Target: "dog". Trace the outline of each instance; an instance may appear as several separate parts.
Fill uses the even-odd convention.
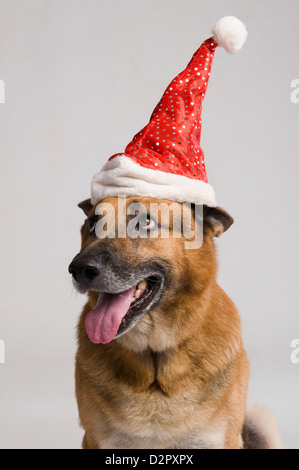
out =
[[[269,410],[253,408],[250,413],[247,407],[247,392],[249,376],[249,361],[242,342],[240,315],[233,302],[217,283],[217,257],[214,237],[219,237],[233,224],[233,218],[221,208],[202,206],[202,240],[200,248],[185,249],[186,236],[173,236],[179,225],[171,213],[166,222],[161,215],[153,217],[149,206],[154,202],[170,205],[172,201],[143,197],[129,197],[123,204],[127,224],[138,214],[138,222],[135,226],[136,237],[118,236],[117,229],[113,236],[97,237],[96,227],[104,215],[98,210],[100,202],[93,206],[89,198],[78,205],[87,217],[81,230],[82,240],[81,250],[68,267],[78,292],[89,294],[78,324],[78,344],[75,375],[76,393],[80,422],[85,432],[82,443],[83,449],[224,449],[279,448],[281,443],[274,419]],[[113,208],[113,216],[120,221],[121,211],[116,197],[111,197],[101,201]],[[128,215],[128,208],[133,204],[139,204],[141,208]],[[160,237],[161,229],[167,225],[170,237]],[[191,226],[196,227],[197,222],[192,206]],[[156,236],[138,236],[138,232],[148,234]]]

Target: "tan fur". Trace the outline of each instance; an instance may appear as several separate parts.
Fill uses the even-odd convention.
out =
[[[234,304],[216,282],[217,264],[213,238],[215,231],[209,226],[205,227],[203,245],[199,250],[185,250],[184,238],[154,239],[144,239],[133,242],[127,238],[117,239],[91,240],[84,225],[82,232],[82,248],[92,244],[109,244],[123,261],[134,268],[141,259],[145,261],[157,257],[167,261],[171,267],[169,280],[158,305],[144,314],[132,329],[107,344],[93,344],[87,336],[84,325],[85,316],[96,304],[97,294],[90,291],[78,325],[78,350],[76,358],[76,393],[81,423],[85,431],[82,448],[243,448],[242,431],[245,419],[246,397],[249,371],[248,360],[242,344],[239,314]],[[151,198],[137,198],[144,204],[150,204]],[[108,198],[109,203],[117,205],[116,199]]]

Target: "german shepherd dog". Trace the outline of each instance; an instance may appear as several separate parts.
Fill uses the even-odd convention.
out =
[[[232,217],[222,209],[203,206],[202,242],[199,249],[185,249],[185,236],[175,237],[175,216],[165,221],[162,215],[153,217],[149,207],[153,201],[170,205],[172,201],[141,197],[125,199],[125,210],[132,204],[140,203],[145,210],[134,212],[140,216],[134,230],[156,236],[118,236],[117,229],[114,237],[97,237],[96,227],[102,218],[89,199],[79,204],[87,218],[81,230],[82,247],[69,266],[75,287],[81,293],[88,293],[88,299],[78,323],[78,348],[76,358],[76,394],[81,424],[85,431],[82,444],[83,449],[115,448],[144,449],[206,449],[276,448],[281,446],[274,418],[267,411],[253,407],[250,413],[246,404],[249,370],[248,359],[242,343],[239,313],[233,302],[216,282],[217,264],[214,237],[218,237],[234,223]],[[113,207],[116,220],[120,218],[118,198],[108,198],[103,201]],[[159,235],[164,225],[169,229],[169,238]],[[192,226],[197,225],[196,217],[192,217]],[[126,214],[126,224],[133,217]]]

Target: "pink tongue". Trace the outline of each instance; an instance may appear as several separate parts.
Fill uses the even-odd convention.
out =
[[[124,292],[117,294],[104,293],[103,295],[99,294],[99,299],[95,308],[88,313],[85,320],[85,326],[89,339],[94,343],[109,343],[116,335],[123,318],[129,310],[130,304],[136,290],[136,285],[130,289]]]

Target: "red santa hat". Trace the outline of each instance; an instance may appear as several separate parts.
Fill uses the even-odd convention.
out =
[[[91,202],[94,204],[109,196],[147,196],[157,198],[163,198],[180,202],[190,202],[204,204],[212,207],[216,205],[216,201],[214,189],[208,182],[203,151],[200,144],[201,130],[202,126],[201,115],[202,105],[208,83],[215,50],[217,46],[223,47],[228,53],[233,54],[241,49],[246,39],[247,33],[245,26],[240,20],[231,16],[220,19],[212,30],[213,36],[205,41],[195,53],[186,68],[172,80],[152,114],[149,122],[133,139],[127,146],[124,153],[120,153],[113,155],[99,172],[93,177],[91,185]]]

